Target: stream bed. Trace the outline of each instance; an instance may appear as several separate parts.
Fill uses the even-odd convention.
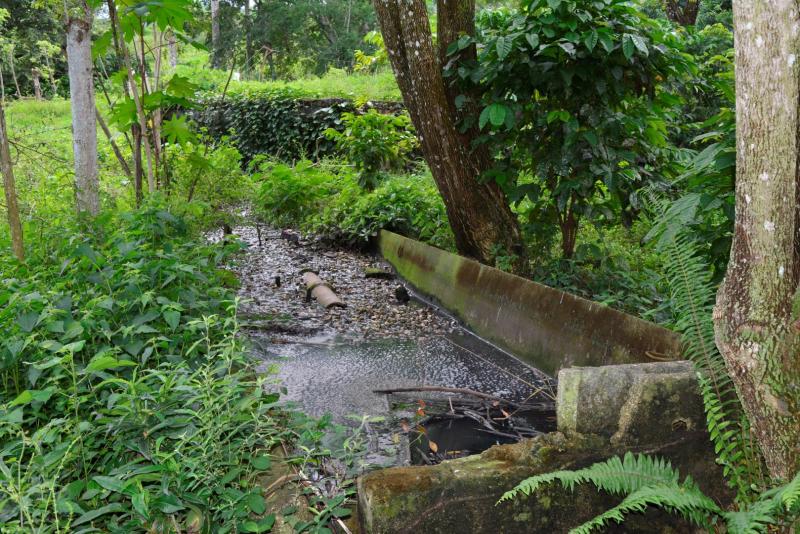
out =
[[[360,468],[426,462],[482,450],[494,444],[517,440],[514,421],[524,429],[550,430],[553,414],[547,410],[531,414],[509,414],[497,400],[466,398],[453,392],[468,389],[513,403],[537,401],[551,404],[555,385],[548,376],[466,331],[452,318],[421,300],[391,274],[391,268],[379,256],[330,248],[323,243],[304,239],[297,234],[242,226],[235,232],[249,247],[233,267],[242,283],[239,292],[244,301],[239,313],[252,342],[254,356],[261,361],[260,370],[272,373],[278,378],[267,387],[284,389],[283,399],[315,417],[326,417],[358,434],[365,450]],[[308,301],[300,277],[303,269],[312,269],[332,286],[348,307],[325,309],[314,301]],[[495,419],[504,419],[514,434],[480,427]],[[461,407],[457,416],[453,402],[483,402],[482,406]],[[380,392],[418,388],[422,391]],[[381,276],[367,278],[367,272]]]

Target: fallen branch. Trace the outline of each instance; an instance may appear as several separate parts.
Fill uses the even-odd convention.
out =
[[[548,411],[552,410],[552,405],[548,404],[530,404],[520,403],[471,389],[440,386],[419,386],[415,387],[408,387],[388,389],[373,390],[373,393],[382,394],[390,394],[408,392],[424,392],[422,391],[453,393],[473,396],[493,401],[501,402],[511,406],[535,409],[540,409],[543,411]]]

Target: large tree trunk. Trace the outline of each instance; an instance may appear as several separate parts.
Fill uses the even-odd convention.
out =
[[[797,111],[800,100],[800,64],[796,61],[800,54],[800,17],[797,0],[755,0],[751,2],[734,2],[736,70],[737,165],[735,230],[728,271],[718,294],[714,313],[717,344],[723,355],[773,480],[784,480],[795,474],[800,466],[800,354],[798,313],[800,268],[800,116]]]
[[[213,68],[220,68],[221,61],[220,40],[220,27],[219,12],[220,0],[210,0],[211,30],[211,42],[212,48],[211,59]]]
[[[683,25],[695,25],[699,10],[700,0],[665,0],[665,11],[670,21]]]
[[[447,46],[460,34],[474,32],[474,0],[440,1],[438,18],[439,38],[439,53],[434,49],[425,0],[373,0],[379,23],[399,87],[419,137],[423,153],[443,198],[459,252],[490,265],[497,254],[516,255],[515,270],[522,273],[527,265],[518,222],[511,210],[503,192],[495,182],[481,180],[481,176],[492,164],[485,150],[470,148],[475,132],[459,133],[453,98],[456,92],[448,88],[442,76],[442,64]]]
[[[24,249],[22,228],[19,215],[12,162],[10,152],[8,135],[4,112],[3,104],[0,102],[0,171],[3,177],[4,191],[6,203],[7,220],[9,224],[12,242],[12,249],[18,260],[24,261]]]
[[[99,211],[99,185],[97,151],[97,136],[95,116],[95,104],[91,47],[92,12],[84,0],[80,7],[80,16],[74,12],[67,18],[67,53],[72,120],[76,200],[76,206],[78,213],[86,212],[95,216]]]

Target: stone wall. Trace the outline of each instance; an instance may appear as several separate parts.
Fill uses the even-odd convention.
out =
[[[414,288],[437,301],[446,309],[453,313],[475,332],[549,374],[555,375],[559,369],[572,366],[591,366],[652,361],[656,359],[680,359],[679,337],[662,327],[588,300],[542,285],[387,231],[381,231],[379,243],[381,253]]]

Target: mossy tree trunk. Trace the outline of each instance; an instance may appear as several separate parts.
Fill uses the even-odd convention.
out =
[[[15,182],[9,144],[9,138],[4,113],[3,102],[0,102],[0,172],[3,178],[3,184],[6,203],[6,212],[9,225],[12,242],[12,249],[16,258],[20,261],[24,261],[24,256],[23,233],[19,213],[15,186]]]
[[[696,21],[699,12],[700,0],[665,0],[665,10],[669,20],[682,25],[694,25]]]
[[[439,0],[438,5],[438,51],[434,47],[425,0],[373,0],[378,20],[398,84],[420,140],[422,151],[443,198],[459,252],[490,265],[497,254],[515,256],[515,272],[525,272],[527,264],[519,224],[503,192],[496,182],[482,180],[481,175],[490,168],[491,160],[486,150],[472,147],[476,131],[459,132],[454,101],[457,92],[448,86],[442,75],[442,66],[448,45],[462,34],[474,34],[474,0]],[[474,48],[461,53],[475,54]]]
[[[736,55],[737,172],[735,230],[728,271],[718,294],[714,315],[717,344],[724,357],[772,478],[783,481],[795,474],[800,466],[800,334],[798,282],[800,278],[800,121],[800,65],[797,60],[800,53],[800,16],[797,0],[734,2],[734,24]]]

